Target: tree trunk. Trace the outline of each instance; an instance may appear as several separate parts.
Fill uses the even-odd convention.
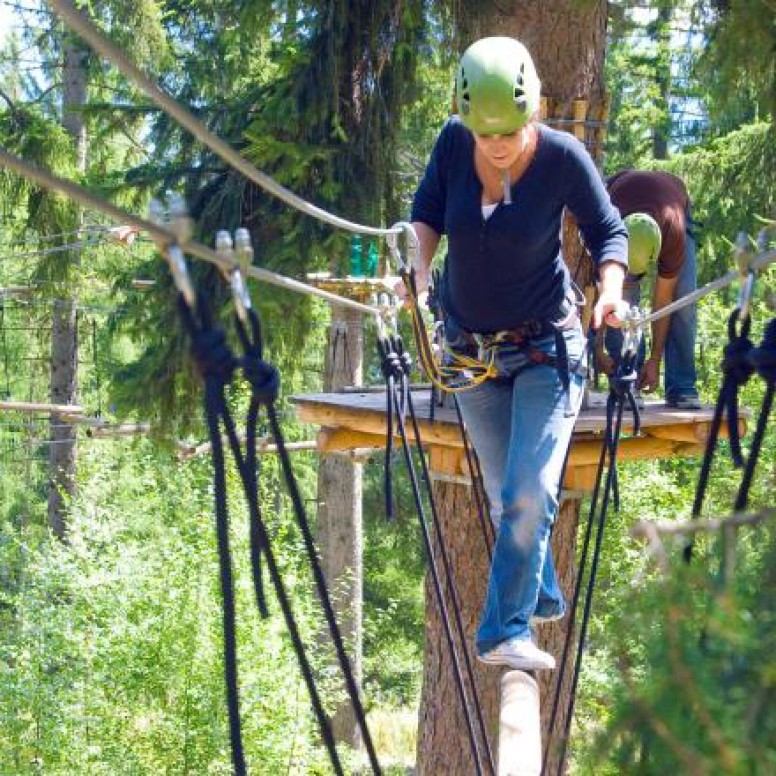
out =
[[[654,28],[654,39],[653,44],[657,51],[657,66],[655,70],[656,83],[658,90],[658,96],[657,100],[659,109],[657,121],[653,129],[653,158],[658,159],[667,159],[669,155],[668,143],[671,132],[670,91],[672,79],[670,57],[670,43],[672,12],[670,5],[658,7],[657,16],[657,22]]]
[[[426,585],[426,633],[423,682],[419,718],[418,771],[421,776],[466,776],[475,772],[467,730],[434,589],[428,577]],[[438,481],[434,485],[434,494],[444,537],[455,577],[468,648],[474,656],[474,638],[488,578],[489,562],[470,486]],[[562,505],[552,536],[552,548],[558,568],[559,582],[567,600],[571,600],[575,575],[574,562],[579,501],[565,500]],[[496,753],[499,713],[499,682],[505,670],[475,662],[473,666],[481,705],[493,752]],[[539,683],[542,706],[542,741],[546,742],[556,676],[555,672],[538,672],[534,675]],[[541,625],[539,646],[560,658],[568,622]],[[564,716],[573,666],[569,665],[563,687],[553,741],[557,745],[565,720]],[[551,751],[549,772],[554,773],[557,765]],[[446,601],[448,611],[452,617],[452,601],[448,593]]]
[[[532,0],[488,6],[488,16],[467,21],[466,44],[483,35],[508,35],[520,39],[534,56],[546,100],[546,123],[574,131],[599,163],[603,132],[600,125],[606,111],[603,70],[607,3],[600,1],[582,4],[569,0]],[[424,681],[419,719],[418,769],[423,776],[466,776],[474,772],[459,704],[457,699],[432,591],[426,590],[427,619]],[[437,483],[435,488],[442,513],[440,517],[450,530],[446,534],[459,587],[470,649],[487,581],[488,568],[480,534],[467,486]],[[574,551],[579,515],[579,501],[567,501],[561,507],[552,540],[561,585],[569,601],[574,579]],[[580,287],[591,285],[593,278],[589,260],[580,246],[576,231],[570,223],[564,231],[564,256]],[[498,717],[500,671],[489,667],[476,669],[481,685],[483,707],[491,734],[495,733]],[[565,620],[558,624],[542,626],[540,645],[559,659],[568,624]],[[554,672],[538,672],[542,706],[542,742],[548,741],[547,725],[552,704]],[[570,681],[565,680],[558,705],[561,711],[568,706]],[[557,719],[555,734],[563,730],[564,719]],[[567,665],[569,679],[574,666]],[[577,118],[576,125],[567,121]]]
[[[491,749],[495,754],[499,712],[499,684],[502,670],[478,663],[475,658],[474,638],[487,584],[489,561],[470,486],[436,480],[432,486],[442,532],[453,572],[466,639],[465,647],[471,657],[480,702]],[[464,776],[476,773],[460,695],[458,691],[440,611],[431,576],[427,573],[426,588],[426,625],[423,682],[419,718],[418,755],[418,773],[422,776]],[[445,604],[451,620],[451,629],[455,638],[454,604],[448,588],[439,554],[439,536],[434,536],[435,553],[445,593]],[[463,659],[458,657],[465,677]],[[471,688],[467,686],[468,697],[472,698]],[[461,646],[456,640],[456,646],[461,656]],[[471,716],[476,731],[476,717]]]
[[[363,552],[362,531],[362,464],[342,455],[320,455],[318,481],[318,535],[323,571],[332,596],[334,609],[346,644],[356,680],[360,684],[363,672],[362,661]],[[357,311],[334,305],[323,390],[336,391],[348,386],[361,384],[363,356],[363,315]],[[333,715],[332,725],[335,738],[356,747],[360,746],[360,736],[350,701],[346,698]]]
[[[52,327],[50,384],[51,403],[74,404],[77,399],[78,352],[77,347],[77,301],[70,284],[63,284],[66,290],[54,304]],[[75,490],[76,466],[76,429],[74,425],[63,423],[58,415],[52,415],[50,433],[48,517],[49,525],[55,536],[63,540],[66,536],[68,503]],[[87,55],[81,43],[69,35],[64,43],[64,71],[62,124],[73,141],[77,168],[81,172],[85,171],[87,142],[83,112],[87,97]],[[80,265],[80,250],[73,250],[69,258],[72,268]],[[80,210],[76,214],[76,228],[81,226],[82,214]],[[69,270],[64,273],[66,278],[73,276]]]

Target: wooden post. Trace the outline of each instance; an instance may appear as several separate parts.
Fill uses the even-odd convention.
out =
[[[332,453],[321,455],[319,464],[317,525],[322,567],[332,598],[334,608],[348,652],[356,681],[360,684],[363,672],[362,659],[363,558],[362,529],[362,464],[349,456]],[[339,306],[333,306],[331,327],[324,382],[325,391],[338,391],[347,386],[360,384],[362,380],[363,348],[363,318],[360,312]],[[360,746],[360,736],[350,701],[346,698],[332,716],[332,728],[336,739],[356,747]]]

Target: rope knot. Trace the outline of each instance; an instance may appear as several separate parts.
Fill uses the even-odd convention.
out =
[[[402,375],[404,370],[403,368],[401,356],[395,351],[391,351],[384,354],[381,364],[381,370],[383,375],[386,379],[390,377],[398,377]]]
[[[253,397],[262,404],[271,404],[278,398],[280,386],[280,375],[278,369],[273,365],[259,358],[247,357],[241,360],[241,364],[244,376],[251,386]]]
[[[730,375],[731,379],[738,385],[744,385],[754,372],[751,356],[753,345],[749,337],[741,335],[733,339],[725,346],[724,350],[722,366],[724,373]]]
[[[623,359],[619,364],[613,375],[610,378],[610,390],[618,397],[623,398],[634,393],[634,389],[638,379],[638,373],[631,363],[632,359]]]
[[[412,357],[406,350],[399,355],[399,362],[402,370],[405,374],[409,376],[411,372],[413,364]]]

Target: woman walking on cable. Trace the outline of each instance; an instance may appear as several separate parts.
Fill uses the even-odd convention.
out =
[[[532,59],[525,47],[513,38],[493,37],[474,42],[461,57],[456,83],[457,114],[448,119],[440,132],[413,202],[411,219],[420,241],[420,265],[415,268],[418,292],[427,288],[430,265],[443,234],[448,240],[438,296],[443,310],[447,348],[471,356],[493,360],[497,375],[459,394],[461,411],[478,456],[497,536],[476,644],[481,661],[527,669],[554,669],[555,659],[534,644],[529,623],[562,617],[566,609],[549,550],[550,529],[556,516],[562,468],[582,396],[586,366],[585,343],[569,274],[561,254],[561,223],[565,207],[573,213],[597,268],[600,294],[594,312],[594,325],[617,323],[613,313],[622,302],[622,284],[627,262],[627,233],[591,159],[579,140],[538,123],[540,84]]]

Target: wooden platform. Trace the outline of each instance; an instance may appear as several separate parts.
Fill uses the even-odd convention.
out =
[[[303,395],[292,397],[300,420],[321,426],[318,438],[318,450],[324,452],[384,448],[386,436],[386,401],[384,391],[370,391]],[[626,412],[619,452],[620,460],[700,455],[708,435],[714,408],[705,407],[697,411],[676,410],[662,402],[647,400],[641,412],[641,435],[633,437],[631,413]],[[413,390],[413,401],[424,445],[429,449],[431,468],[435,473],[465,480],[468,476],[464,446],[452,400],[448,398],[443,406],[430,407],[430,391],[426,389]],[[590,490],[600,455],[605,419],[605,394],[590,394],[587,408],[580,413],[575,429],[565,484],[567,489]]]

